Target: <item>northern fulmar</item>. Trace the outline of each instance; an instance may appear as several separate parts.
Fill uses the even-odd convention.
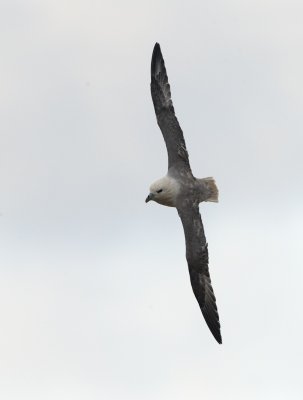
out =
[[[161,52],[160,45],[156,43],[153,50],[151,65],[151,93],[158,124],[162,132],[166,144],[168,156],[168,171],[166,175],[152,184],[146,202],[153,201],[163,205],[176,208],[183,225],[186,245],[186,256],[192,288],[206,322],[211,332],[218,343],[222,343],[219,318],[215,297],[210,278],[208,265],[209,261],[208,254],[208,247],[199,210],[199,203],[206,201],[211,202],[218,202],[218,190],[214,179],[209,177],[201,179],[195,178],[192,173],[182,130],[176,117],[171,97],[171,93],[163,57]]]

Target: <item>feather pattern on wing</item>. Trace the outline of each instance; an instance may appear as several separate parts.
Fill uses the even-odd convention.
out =
[[[186,255],[192,288],[206,322],[215,339],[216,339],[218,343],[222,343],[219,318],[214,292],[211,283],[208,266],[208,247],[207,245],[198,204],[194,204],[190,201],[185,201],[185,203],[177,208],[180,217],[183,225],[185,235],[186,247]]]
[[[178,169],[186,170],[191,173],[188,155],[182,130],[176,117],[171,97],[171,93],[163,57],[161,51],[160,46],[157,42],[154,47],[151,64],[151,93],[158,124],[162,132],[166,144],[168,155],[168,168],[174,167]]]

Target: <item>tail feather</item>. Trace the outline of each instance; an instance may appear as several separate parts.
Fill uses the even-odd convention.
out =
[[[205,178],[201,179],[206,186],[209,192],[209,195],[205,201],[212,202],[218,202],[218,198],[219,192],[215,182],[214,178],[210,177]]]

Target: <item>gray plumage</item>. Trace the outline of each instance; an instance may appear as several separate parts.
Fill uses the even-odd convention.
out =
[[[157,42],[154,47],[151,64],[151,93],[158,124],[162,132],[166,144],[168,156],[168,170],[167,175],[152,184],[146,202],[152,200],[167,206],[176,207],[184,229],[186,248],[186,255],[192,288],[206,322],[210,330],[218,343],[222,343],[219,319],[216,303],[216,299],[212,288],[208,266],[208,249],[198,204],[203,201],[218,202],[218,190],[213,178],[198,179],[194,177],[191,170],[183,133],[176,117],[171,97],[171,93],[163,57],[161,51],[160,46]]]

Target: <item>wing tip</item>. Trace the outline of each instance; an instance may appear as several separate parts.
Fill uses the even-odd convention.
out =
[[[159,64],[163,58],[160,45],[158,42],[156,42],[153,49],[151,65],[151,73],[152,77],[155,77],[159,71]]]
[[[161,48],[159,43],[157,42],[156,42],[153,49],[153,55],[156,54],[161,53]]]
[[[218,344],[222,344],[221,328],[220,324],[219,319],[216,321],[211,321],[207,315],[202,311],[205,321],[208,327],[214,338],[218,343]]]
[[[214,336],[215,340],[219,343],[217,344],[222,344],[222,339],[221,334],[219,331],[218,335]]]

